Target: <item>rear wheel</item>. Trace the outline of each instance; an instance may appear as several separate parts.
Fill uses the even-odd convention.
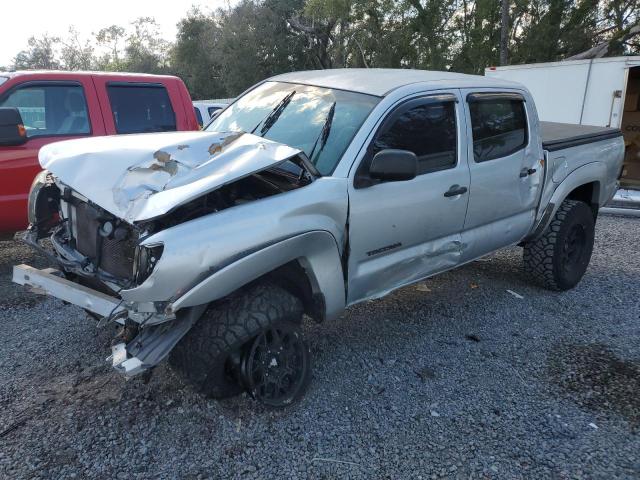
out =
[[[524,245],[524,262],[526,271],[532,275],[534,279],[547,288],[559,291],[571,289],[580,281],[586,271],[592,254],[595,230],[595,224],[591,208],[583,202],[572,200],[565,200],[560,206],[552,221],[542,236],[536,240]]]
[[[242,290],[222,301],[214,303],[171,352],[169,362],[188,382],[205,395],[218,399],[234,396],[247,389],[252,396],[263,403],[274,406],[286,405],[299,398],[305,391],[310,375],[308,350],[299,329],[303,312],[301,300],[281,288],[273,285],[256,285]],[[266,389],[261,387],[260,374],[269,372],[269,383],[277,377],[280,381],[277,395],[273,393],[271,386]],[[265,370],[259,370],[265,366],[264,361],[272,362],[275,357],[275,364]],[[268,349],[262,348],[266,339]],[[252,374],[250,379],[242,371]]]

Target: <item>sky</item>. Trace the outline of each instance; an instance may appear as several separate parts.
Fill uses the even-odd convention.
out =
[[[11,0],[4,0],[2,8],[2,25],[0,29],[0,66],[10,64],[17,53],[26,48],[29,37],[34,36],[38,37],[46,33],[51,35],[65,37],[68,33],[69,27],[73,25],[83,38],[90,38],[92,33],[114,24],[125,26],[139,17],[148,16],[154,17],[164,33],[165,40],[174,40],[176,32],[176,23],[194,6],[199,6],[204,12],[227,6],[227,0],[87,0],[83,1],[61,0],[30,0],[26,2]]]

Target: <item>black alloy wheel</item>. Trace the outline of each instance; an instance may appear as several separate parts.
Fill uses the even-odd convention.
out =
[[[572,271],[582,261],[584,256],[587,236],[583,224],[574,224],[568,232],[563,246],[562,257],[562,266],[565,272]]]
[[[247,345],[242,358],[240,371],[242,382],[250,394],[257,400],[266,405],[273,407],[283,407],[296,401],[305,391],[309,383],[311,371],[309,349],[303,338],[298,326],[289,322],[281,322],[268,328]]]

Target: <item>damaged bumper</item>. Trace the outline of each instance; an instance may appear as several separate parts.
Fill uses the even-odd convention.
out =
[[[152,368],[165,358],[171,350],[195,323],[206,307],[202,306],[182,310],[170,318],[164,318],[162,323],[146,325],[143,319],[140,323],[135,320],[142,317],[149,319],[151,315],[139,311],[135,303],[124,303],[117,298],[78,284],[65,278],[61,272],[50,268],[40,270],[27,265],[18,265],[13,267],[13,282],[30,288],[35,292],[52,296],[90,311],[102,317],[133,328],[135,335],[128,341],[119,342],[112,347],[111,359],[113,367],[128,377],[134,376]]]

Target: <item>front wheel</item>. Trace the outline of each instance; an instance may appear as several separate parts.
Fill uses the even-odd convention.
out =
[[[273,407],[283,407],[295,402],[306,391],[311,375],[311,358],[309,349],[303,338],[299,326],[289,322],[280,322],[265,330],[246,345],[241,362],[241,380],[245,387],[252,397],[264,404]]]
[[[582,278],[588,266],[593,248],[595,232],[595,221],[590,207],[584,202],[572,200],[565,200],[560,206],[552,221],[545,231],[543,235],[534,241],[524,244],[524,261],[525,269],[538,282],[548,289],[562,291],[573,288]]]
[[[299,327],[303,314],[302,302],[286,290],[274,285],[261,284],[244,288],[224,300],[214,303],[171,352],[169,362],[188,382],[205,395],[218,399],[237,395],[245,389],[260,402],[270,406],[285,406],[300,398],[305,391],[310,379],[310,356]]]

